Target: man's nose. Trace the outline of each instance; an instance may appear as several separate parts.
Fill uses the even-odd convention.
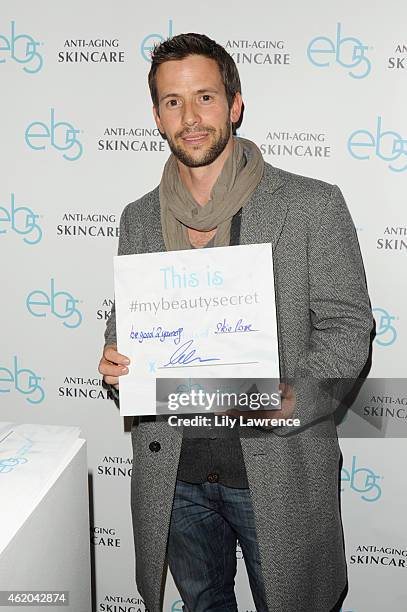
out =
[[[200,116],[197,107],[193,101],[187,101],[184,103],[183,114],[183,122],[185,125],[192,126],[200,122]]]

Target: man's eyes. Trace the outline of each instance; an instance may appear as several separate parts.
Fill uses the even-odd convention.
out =
[[[170,108],[176,108],[182,105],[182,100],[180,99],[172,98],[167,101],[166,105]],[[207,104],[213,101],[214,97],[213,95],[207,94],[203,94],[198,97],[198,100],[200,103]]]
[[[176,107],[180,105],[181,103],[181,101],[177,99],[171,99],[167,101],[167,106],[172,107]]]

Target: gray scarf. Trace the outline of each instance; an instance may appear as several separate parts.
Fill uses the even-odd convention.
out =
[[[177,161],[172,153],[165,165],[159,189],[162,232],[167,251],[189,249],[190,245],[187,231],[187,227],[202,231],[209,231],[217,227],[214,246],[228,246],[230,239],[230,230],[232,218],[247,202],[261,180],[264,168],[264,161],[260,151],[256,144],[248,140],[235,137],[233,151],[227,159],[217,180],[212,190],[210,199],[206,205],[200,206],[195,200],[180,178]]]

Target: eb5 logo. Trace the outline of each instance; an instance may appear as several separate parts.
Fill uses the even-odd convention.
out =
[[[151,62],[150,54],[156,44],[162,43],[165,39],[163,35],[156,33],[149,33],[142,41],[140,47],[141,55],[147,62]],[[170,18],[168,29],[168,38],[171,38],[173,35],[173,22]]]
[[[380,499],[382,494],[382,488],[376,483],[381,477],[373,472],[370,468],[362,467],[356,468],[356,456],[352,456],[352,466],[350,470],[343,467],[341,471],[341,482],[348,482],[351,489],[359,494],[362,499],[367,502],[374,502]],[[342,492],[345,489],[341,489]]]
[[[376,322],[376,333],[375,342],[381,346],[390,346],[396,341],[397,337],[397,331],[391,322],[397,318],[392,315],[390,315],[388,311],[382,308],[373,308],[372,312],[373,311]]]
[[[310,62],[317,67],[328,67],[334,62],[345,68],[351,69],[348,73],[352,78],[359,79],[367,77],[371,71],[371,63],[365,54],[369,48],[355,37],[342,37],[341,33],[342,23],[337,23],[336,38],[337,39],[333,40],[325,36],[314,37],[310,42],[307,49],[307,55]]]
[[[80,300],[75,299],[71,294],[65,291],[55,291],[55,281],[51,277],[49,294],[41,290],[34,290],[27,296],[26,305],[29,312],[36,317],[46,317],[49,312],[59,319],[64,319],[63,325],[68,328],[73,329],[78,327],[82,321],[82,315],[76,306]]]
[[[14,193],[11,193],[11,199],[9,209],[0,205],[0,234],[7,234],[7,229],[1,229],[3,223],[9,224],[11,230],[20,235],[24,236],[23,241],[28,244],[33,245],[39,243],[42,237],[42,229],[37,223],[38,216],[31,209],[25,206],[15,207],[15,197]]]
[[[40,121],[35,121],[29,124],[25,132],[25,142],[32,150],[46,150],[48,143],[59,151],[69,151],[71,154],[64,153],[63,158],[69,161],[76,161],[83,155],[83,146],[77,137],[80,133],[80,129],[75,129],[71,123],[61,121],[55,122],[55,108],[50,108],[50,120],[49,125]]]
[[[38,53],[37,48],[41,43],[35,41],[33,37],[27,34],[20,34],[16,35],[16,30],[15,21],[11,21],[11,32],[9,37],[0,33],[0,64],[5,63],[4,55],[8,55],[16,62],[24,65],[23,70],[27,73],[34,74],[40,71],[43,65],[43,61],[42,56]]]
[[[365,129],[353,131],[350,136],[347,144],[348,150],[352,157],[358,160],[366,160],[370,159],[371,155],[375,155],[382,160],[388,162],[389,169],[395,172],[404,172],[407,168],[407,139],[403,138],[399,133],[390,130],[386,131],[382,131],[382,117],[378,115],[375,134]],[[398,161],[398,165],[394,164]]]
[[[0,393],[9,393],[13,388],[20,393],[26,396],[26,400],[32,404],[38,404],[42,402],[45,396],[45,393],[39,382],[42,378],[38,376],[31,370],[23,368],[19,368],[17,357],[14,356],[13,361],[13,365],[11,369],[4,367],[0,367]]]

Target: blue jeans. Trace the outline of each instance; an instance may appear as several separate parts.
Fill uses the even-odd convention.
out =
[[[257,612],[268,612],[267,607],[256,535],[253,512],[249,489],[230,488],[217,483],[191,484],[177,480],[168,541],[168,561],[171,572],[184,604],[184,612],[238,612],[234,589],[236,570],[236,543],[238,539],[242,550],[249,579],[250,586]]]

